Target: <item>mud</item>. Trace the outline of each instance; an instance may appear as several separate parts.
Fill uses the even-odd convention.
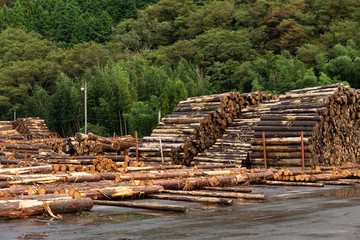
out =
[[[180,204],[188,206],[191,210],[186,213],[177,213],[132,209],[119,207],[95,206],[91,212],[72,215],[63,215],[61,220],[44,217],[19,220],[4,221],[0,222],[0,239],[25,239],[32,240],[55,239],[82,239],[87,240],[114,239],[118,240],[132,239],[223,239],[227,240],[238,239],[350,239],[360,239],[360,187],[350,187],[328,186],[324,188],[274,187],[258,186],[254,189],[254,193],[266,193],[269,197],[266,203],[246,202],[240,202],[237,206],[226,207],[211,205],[187,203],[181,202]],[[174,202],[166,201],[173,204]]]

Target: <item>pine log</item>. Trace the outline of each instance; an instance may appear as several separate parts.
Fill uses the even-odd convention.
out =
[[[93,199],[112,199],[116,198],[135,197],[139,197],[147,195],[161,192],[164,188],[158,185],[154,185],[152,186],[129,187],[123,186],[116,187],[97,189],[80,189],[74,192],[73,197],[76,198],[85,197],[89,197]]]
[[[46,213],[46,207],[44,207],[44,201],[32,200],[11,200],[7,201],[0,201],[0,219],[7,219],[22,218],[36,215],[40,216]],[[92,199],[88,198],[82,198],[78,199],[54,200],[49,201],[45,201],[49,208],[53,214],[59,214],[70,213],[75,212],[88,211],[92,208],[93,204]]]
[[[201,202],[217,204],[232,205],[234,204],[233,200],[230,200],[222,198],[204,197],[184,196],[164,195],[165,194],[158,195],[160,194],[152,194],[154,195],[150,195],[149,198],[162,199],[169,200],[182,201],[197,202]]]
[[[184,206],[178,205],[168,205],[152,203],[137,202],[123,201],[113,201],[97,200],[93,200],[94,204],[100,205],[117,206],[123,207],[138,208],[156,210],[169,211],[182,212],[186,212],[187,210],[188,209]]]
[[[274,185],[291,186],[299,186],[316,187],[323,187],[324,185],[324,183],[317,183],[301,182],[294,182],[278,181],[266,181],[264,182],[268,185]]]
[[[228,193],[220,192],[222,193],[217,192],[201,191],[179,191],[169,190],[165,190],[162,192],[166,193],[182,195],[202,196],[213,197],[232,198],[252,199],[253,200],[264,200],[266,199],[265,195],[261,194],[256,194],[236,193]]]

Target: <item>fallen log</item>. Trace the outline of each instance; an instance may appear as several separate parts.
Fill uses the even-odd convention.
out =
[[[300,186],[317,187],[323,187],[324,185],[324,183],[317,183],[301,182],[294,182],[278,181],[265,181],[265,184],[269,185],[273,185],[290,186]]]
[[[93,203],[92,199],[88,198],[78,198],[80,199],[53,200],[49,201],[27,200],[14,200],[0,201],[0,219],[6,219],[23,218],[36,215],[39,216],[44,214],[48,212],[53,215],[58,214],[70,213],[74,212],[89,211],[93,207]]]
[[[253,191],[252,190],[251,188],[247,188],[231,187],[203,187],[204,190],[222,191],[237,192],[249,193]]]
[[[162,195],[157,194],[153,194],[147,197],[150,197],[148,198],[161,199],[169,200],[182,201],[197,202],[201,202],[217,204],[233,205],[235,201],[222,198],[216,198],[204,197],[184,196],[165,195],[161,194]]]
[[[116,198],[135,197],[139,197],[147,195],[161,192],[164,188],[162,186],[156,185],[154,186],[146,186],[132,187],[122,186],[105,188],[91,189],[83,189],[75,190],[72,196],[75,198],[89,197],[95,200],[96,199],[112,199]]]
[[[169,211],[182,212],[186,212],[187,210],[186,206],[174,205],[157,204],[153,203],[136,202],[124,201],[115,201],[97,200],[93,200],[94,204],[101,205],[116,206],[125,207],[136,208],[149,209],[156,210]]]
[[[201,196],[213,197],[232,198],[240,198],[245,199],[260,200],[264,200],[266,199],[265,195],[261,194],[255,194],[235,193],[228,193],[220,192],[222,193],[217,192],[201,191],[181,191],[167,190],[163,190],[164,193],[168,193],[180,195],[184,195]]]

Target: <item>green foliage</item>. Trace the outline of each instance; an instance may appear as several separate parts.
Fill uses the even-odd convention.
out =
[[[99,43],[103,43],[110,40],[112,32],[112,28],[121,21],[125,19],[136,17],[138,9],[141,9],[158,1],[153,0],[145,1],[123,0],[57,0],[17,0],[14,6],[10,8],[6,6],[0,10],[0,30],[8,28],[22,28],[29,31],[32,30],[42,34],[48,38],[60,42],[64,42],[69,46],[83,42],[94,41]]]
[[[323,70],[325,74],[331,78],[336,79],[340,81],[347,82],[352,86],[356,88],[360,88],[360,56],[356,55],[350,54],[351,52],[358,51],[358,49],[354,49],[349,46],[347,48],[339,44],[334,47],[334,52],[335,58],[331,60],[323,66]],[[352,46],[357,47],[358,46]]]
[[[191,39],[207,31],[217,28],[227,29],[231,30],[235,21],[237,13],[236,9],[233,2],[229,1],[222,2],[218,1],[212,1],[208,4],[189,15],[184,22],[184,27],[180,31],[182,37],[190,38]]]
[[[88,83],[88,104],[89,108],[88,115],[89,122],[95,123],[97,125],[105,125],[108,133],[116,132],[117,133],[122,133],[125,126],[122,126],[123,114],[129,110],[132,104],[136,99],[136,95],[133,90],[129,78],[129,76],[122,63],[115,63],[110,61],[103,70],[96,68],[92,74],[89,70],[83,80]]]
[[[46,90],[40,87],[36,87],[33,92],[33,95],[26,100],[24,104],[20,107],[20,112],[19,110],[18,116],[24,116],[22,117],[33,116],[37,116],[43,119],[48,120],[49,116],[50,106],[50,97]]]
[[[360,34],[358,30],[360,27],[360,25],[358,21],[350,20],[342,20],[344,21],[335,22],[329,27],[329,31],[323,34],[322,38],[323,38],[325,42],[329,47],[333,46],[337,44],[341,44],[345,45],[349,39],[353,40],[356,44],[360,44]]]
[[[49,115],[47,123],[51,129],[53,129],[57,132],[63,136],[73,136],[80,128],[80,120],[82,115],[83,117],[81,105],[82,100],[80,94],[80,89],[79,85],[74,83],[70,78],[63,74],[60,74],[57,79],[55,83],[55,92],[50,98],[50,102]]]
[[[47,40],[41,40],[39,34],[32,33],[26,34],[24,30],[20,29],[14,29],[10,28],[0,33],[0,96],[1,114],[9,115],[12,110],[17,108],[26,101],[26,99],[30,96],[34,86],[45,86],[49,80],[57,76],[50,73],[47,68],[49,62],[45,60],[47,55],[56,46]]]
[[[64,136],[69,136],[84,126],[84,95],[79,88],[88,82],[88,114],[89,128],[100,135],[125,134],[138,130],[140,136],[148,135],[156,125],[159,108],[164,116],[172,112],[178,102],[189,97],[236,90],[242,92],[261,90],[280,94],[292,89],[324,85],[339,82],[348,83],[353,87],[360,88],[360,36],[358,32],[360,19],[360,2],[352,0],[296,0],[292,1],[260,0],[245,1],[241,0],[150,0],[146,1],[134,0],[0,0],[0,119],[10,120],[13,110],[17,109],[18,117],[38,116],[44,118],[50,128]]]
[[[96,135],[108,137],[112,137],[113,135],[110,133],[109,133],[107,128],[101,125],[97,124],[88,124],[87,127],[87,131],[92,133]],[[80,132],[84,133],[85,131],[85,127],[81,127],[83,128],[80,128]]]
[[[130,133],[133,134],[136,130],[138,133],[138,137],[141,137],[150,135],[153,128],[155,128],[157,124],[157,113],[156,108],[153,102],[150,102],[150,104],[140,101],[134,104],[131,109],[129,113],[125,115],[130,127]]]
[[[160,45],[165,45],[169,43],[171,37],[172,29],[171,25],[167,22],[159,22],[158,19],[152,19],[146,14],[141,14],[137,20],[130,19],[119,24],[114,30],[113,42],[120,42],[125,50],[130,51],[138,52],[147,51],[151,49],[155,48]]]

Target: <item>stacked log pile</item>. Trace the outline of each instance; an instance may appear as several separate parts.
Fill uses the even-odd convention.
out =
[[[139,156],[140,160],[145,162],[162,163],[190,164],[194,156],[203,151],[215,143],[216,139],[222,136],[224,131],[233,121],[238,115],[242,109],[249,105],[258,103],[266,99],[271,99],[272,96],[264,93],[258,92],[243,94],[232,92],[228,93],[198,97],[193,97],[179,103],[173,113],[162,119],[162,121],[149,137],[144,137],[139,145]],[[136,157],[136,148],[130,148],[130,157]]]
[[[68,139],[64,141],[62,146],[63,152],[74,155],[93,155],[110,154],[127,155],[128,149],[133,146],[135,146],[135,139],[133,139],[131,135],[124,136],[113,138],[108,138],[99,136],[92,133],[87,134],[76,133],[74,139],[75,140]]]
[[[31,118],[19,118],[16,120],[12,122],[12,124],[13,128],[17,130],[20,134],[29,136],[29,137],[34,139],[39,138],[46,138],[51,136],[55,133],[51,133],[47,127],[44,120],[37,117],[33,117]]]
[[[300,185],[307,186],[305,185],[313,186],[312,183],[308,184],[306,183],[310,182],[314,182],[320,185],[317,186],[324,186],[324,184],[335,185],[354,185],[355,183],[359,183],[360,173],[360,165],[351,163],[348,163],[342,166],[332,167],[327,167],[317,166],[316,169],[311,170],[291,169],[279,169],[274,175],[274,180],[278,180],[274,183],[274,182],[267,183],[273,185]]]
[[[259,101],[260,104],[250,105],[241,110],[241,112],[238,117],[234,118],[233,122],[224,132],[223,136],[217,140],[215,144],[203,152],[198,154],[194,159],[194,164],[224,164],[229,163],[244,166],[248,165],[251,141],[254,135],[254,130],[253,128],[258,121],[260,121],[260,117],[264,112],[268,111],[268,104],[276,103],[279,100],[275,99],[269,100],[270,96]],[[266,103],[261,104],[264,100]]]
[[[0,139],[16,139],[20,140],[23,139],[23,136],[20,134],[14,129],[13,130],[12,123],[9,121],[0,121]]]
[[[32,140],[28,140],[21,135],[14,129],[13,130],[11,122],[0,122],[0,156],[12,156],[16,158],[18,157],[23,158],[29,157],[31,155],[44,156],[52,154],[52,150],[42,139]]]
[[[265,145],[267,162],[268,166],[302,166],[301,132],[303,132],[304,156],[305,166],[310,167],[314,167],[319,165],[326,166],[338,166],[345,162],[357,162],[360,156],[359,147],[359,128],[360,92],[340,84],[333,85],[309,88],[290,91],[283,95],[279,96],[279,101],[268,104],[269,110],[262,115],[261,119],[254,128],[254,138],[252,139],[251,154],[251,161],[253,165],[264,166],[263,140],[262,136],[265,132]]]

